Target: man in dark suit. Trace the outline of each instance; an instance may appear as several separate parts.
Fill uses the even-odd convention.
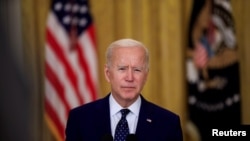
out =
[[[148,101],[140,94],[147,79],[149,68],[149,54],[147,48],[140,42],[130,39],[122,39],[112,43],[108,48],[106,54],[107,62],[104,69],[106,80],[111,84],[111,93],[105,97],[96,101],[78,107],[70,111],[66,129],[66,141],[112,141],[113,139],[116,141],[134,140],[141,141],[182,141],[183,139],[182,131],[179,116],[168,110],[160,107]],[[124,108],[126,110],[119,111]],[[124,115],[122,111],[126,111]]]

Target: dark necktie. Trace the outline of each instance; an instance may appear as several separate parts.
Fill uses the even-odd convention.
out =
[[[121,112],[122,116],[116,127],[114,141],[125,141],[126,137],[129,133],[129,129],[127,120],[126,119],[127,114],[131,111],[128,109],[123,109],[119,112]]]

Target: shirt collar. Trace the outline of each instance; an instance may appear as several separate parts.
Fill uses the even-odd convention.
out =
[[[110,112],[111,116],[115,115],[116,114],[122,109],[124,108],[118,104],[112,95],[112,93],[109,98],[110,108]],[[136,115],[137,117],[139,116],[139,112],[141,104],[141,97],[139,96],[135,102],[127,108],[131,111],[131,113]]]

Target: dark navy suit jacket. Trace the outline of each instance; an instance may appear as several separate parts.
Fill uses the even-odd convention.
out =
[[[66,129],[66,141],[103,141],[103,137],[107,135],[111,135],[111,125],[110,116],[109,99],[109,95],[101,99],[81,106],[74,109],[70,111]],[[182,141],[183,139],[181,125],[179,116],[150,102],[146,100],[141,96],[142,99],[138,122],[135,135],[136,135],[137,141]]]

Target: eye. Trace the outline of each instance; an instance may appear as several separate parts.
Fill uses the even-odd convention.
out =
[[[134,71],[139,72],[143,71],[140,69],[136,69],[138,68],[134,69]]]
[[[119,67],[118,70],[126,70],[126,68],[124,67]]]

